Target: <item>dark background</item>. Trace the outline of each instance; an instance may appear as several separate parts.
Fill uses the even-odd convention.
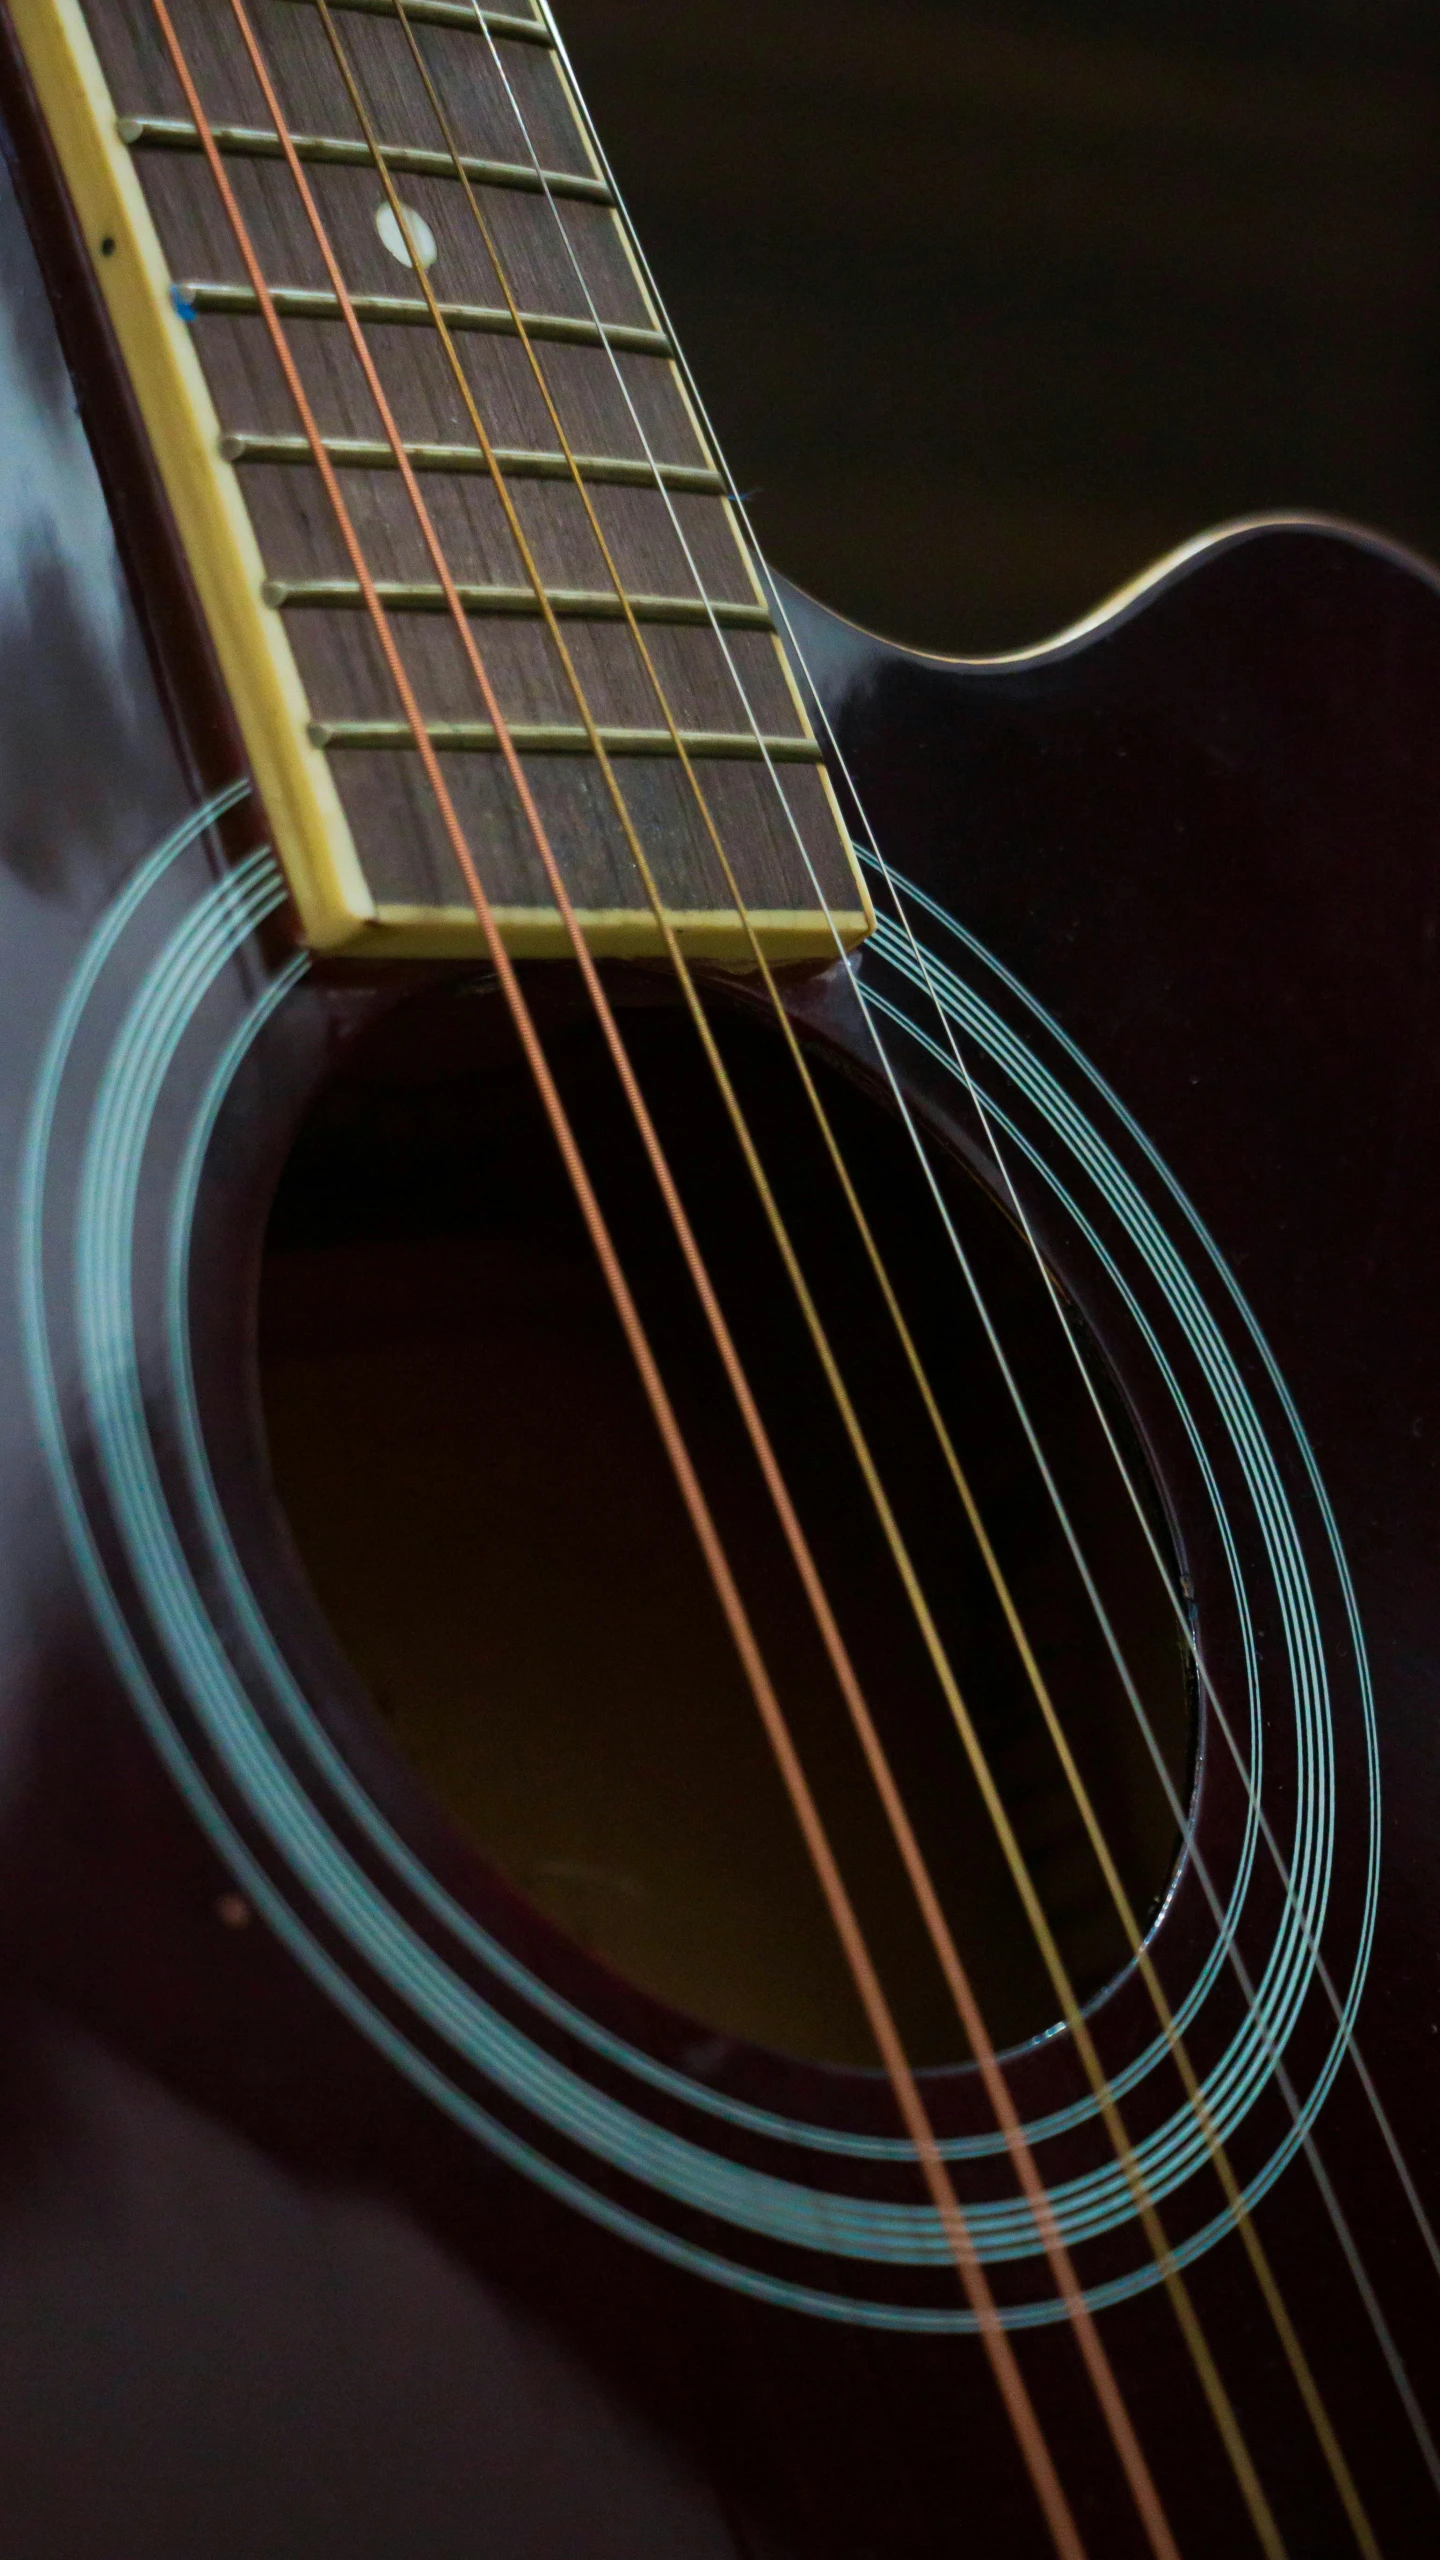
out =
[[[1044,637],[1189,535],[1238,513],[1293,508],[1358,518],[1440,555],[1440,0],[1016,0],[980,8],[943,0],[557,0],[561,26],[677,326],[769,558],[828,602],[895,637],[957,651],[998,650]]]

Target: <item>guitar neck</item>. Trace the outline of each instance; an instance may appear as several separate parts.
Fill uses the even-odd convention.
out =
[[[540,18],[389,0],[255,0],[247,11],[189,0],[18,0],[15,19],[306,937],[318,947],[404,957],[477,951],[482,929],[455,865],[458,826],[510,951],[535,958],[570,948],[520,794],[521,774],[592,950],[627,956],[661,948],[656,896],[693,954],[726,963],[829,957],[869,929],[866,900],[767,602],[548,26]],[[438,757],[455,822],[439,809],[425,746]]]

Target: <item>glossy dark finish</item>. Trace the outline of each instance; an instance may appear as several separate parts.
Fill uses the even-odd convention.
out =
[[[993,651],[1042,640],[1202,527],[1266,505],[1339,513],[1440,555],[1434,407],[1403,387],[1432,377],[1438,314],[1429,251],[1438,26],[1427,0],[1339,12],[1298,0],[1196,0],[1166,19],[1127,0],[1024,0],[1002,12],[892,0],[689,0],[658,22],[648,0],[566,0],[561,27],[637,227],[768,559],[865,625],[937,650]]]
[[[743,2299],[600,2228],[503,2163],[411,2083],[316,1979],[316,1950],[343,1953],[205,1745],[147,1614],[102,1435],[108,1407],[82,1372],[72,1245],[84,1207],[81,1145],[153,961],[259,838],[243,806],[224,844],[203,836],[157,888],[82,1017],[59,1107],[43,1248],[52,1353],[80,1506],[128,1627],[233,1831],[228,1863],[193,1819],[123,1689],[38,1439],[17,1300],[5,1296],[0,1907],[6,1981],[0,2113],[0,2493],[15,2554],[603,2554],[1040,2552],[1043,2535],[974,2341],[824,2322]],[[1434,1484],[1437,1053],[1432,1008],[1440,597],[1417,567],[1342,534],[1293,528],[1222,543],[1082,643],[1015,666],[967,670],[902,657],[795,603],[822,695],[889,857],[983,940],[1054,1013],[1139,1116],[1239,1273],[1311,1433],[1351,1560],[1375,1669],[1386,1825],[1378,1929],[1361,2034],[1409,2159],[1433,2192],[1435,2087]],[[18,219],[5,209],[27,355],[2,377],[17,406],[0,700],[25,706],[3,800],[4,1199],[19,1202],[26,1112],[64,989],[110,902],[199,796],[183,669],[168,707],[150,669]],[[186,1288],[201,1429],[232,1536],[273,1635],[343,1760],[436,1878],[555,1990],[704,2086],[866,2133],[890,2128],[883,2089],[739,2049],[697,2060],[689,2027],[603,1976],[485,1875],[387,1747],[298,1574],[267,1484],[253,1377],[254,1292],[267,1203],[295,1125],[347,1041],[406,991],[335,971],[296,983],[237,1073],[205,1156]],[[1289,2167],[1258,2220],[1390,2554],[1431,2549],[1425,2483],[1303,2164]],[[226,1039],[287,956],[273,920],[219,971],[137,1173],[133,1324],[150,1442],[189,1555],[201,1555],[163,1321],[165,1225],[191,1109]],[[1199,2258],[1190,2276],[1295,2554],[1344,2550],[1343,2529],[1232,2241]],[[1109,2346],[1189,2554],[1243,2548],[1244,2523],[1166,2312],[1152,2292],[1106,2315]],[[1188,1458],[1096,1264],[1033,1183],[1032,1213],[1123,1383],[1169,1498],[1221,1693],[1235,1677],[1235,1644]],[[1432,2287],[1352,2076],[1343,2072],[1320,2121],[1323,2149],[1421,2392],[1434,2372]],[[1140,2549],[1068,2339],[1051,2327],[1023,2335],[1024,2366],[1095,2553]],[[1331,1927],[1339,1948],[1359,1894],[1353,1704],[1334,1594],[1325,1603],[1342,1772]],[[836,976],[796,985],[795,1017],[866,1081],[876,1066]],[[915,1104],[984,1175],[983,1148],[933,1060],[911,1043],[896,1050]],[[1210,1733],[1201,1770],[1200,1835],[1217,1873],[1234,1863],[1242,1806]],[[1188,1870],[1156,1934],[1167,1982],[1192,1977],[1208,1923]],[[1027,2114],[1077,2097],[1075,2058],[1058,2036],[1011,2065]],[[985,2127],[970,2074],[944,2074],[932,2098],[947,2134]],[[1121,1983],[1096,2016],[1112,2064],[1140,2033],[1134,1983]],[[266,1891],[310,1929],[304,1966],[258,1914]],[[1281,2115],[1271,2096],[1239,2137],[1247,2175]],[[762,2144],[711,2122],[711,2142],[753,2165]],[[210,1585],[206,1598],[237,1663],[247,1641]],[[1297,2072],[1324,2034],[1312,2007],[1294,2030]],[[717,2248],[726,2234],[687,2206],[673,2225]],[[897,983],[879,951],[863,963],[877,994]],[[909,2199],[904,2172],[874,2173],[875,2193]],[[812,2282],[868,2280],[811,2262]],[[636,2203],[618,2171],[595,2189]]]

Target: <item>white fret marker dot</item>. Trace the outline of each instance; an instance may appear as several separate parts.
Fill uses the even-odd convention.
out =
[[[434,265],[437,255],[437,244],[432,230],[423,217],[410,206],[402,206],[405,225],[404,231],[391,205],[385,201],[375,212],[375,228],[385,249],[401,265],[413,269],[415,263],[410,244],[412,240],[421,266],[427,270]]]

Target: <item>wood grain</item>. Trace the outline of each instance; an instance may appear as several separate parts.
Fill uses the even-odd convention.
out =
[[[570,676],[541,621],[485,608],[484,589],[527,589],[531,576],[479,454],[471,403],[493,445],[554,454],[557,426],[508,313],[508,297],[536,319],[535,354],[569,444],[600,460],[714,470],[616,214],[605,201],[549,197],[530,184],[465,186],[448,164],[448,144],[398,16],[351,9],[334,18],[344,71],[317,10],[302,0],[256,0],[250,16],[289,132],[336,146],[308,152],[305,177],[348,290],[360,298],[367,344],[404,440],[464,446],[481,467],[426,470],[427,534],[396,470],[341,469],[339,486],[372,575],[395,586],[437,589],[436,546],[473,605],[468,624],[508,722],[663,731],[672,719],[752,759],[755,730],[800,748],[809,731],[772,631],[717,633],[703,618],[707,599],[761,621],[765,605],[722,491],[574,483],[524,472],[510,494],[540,581],[566,594]],[[192,314],[195,342],[224,436],[296,438],[299,422],[227,214],[147,0],[94,1],[89,21],[170,271]],[[220,128],[227,175],[323,435],[386,447],[386,434],[232,10],[177,0],[172,14],[208,124]],[[791,913],[860,904],[833,805],[819,771],[723,773],[721,751],[690,782],[626,767],[616,778],[667,903],[680,910],[723,908],[726,892],[696,793],[717,820],[724,802],[727,854],[748,895]],[[485,34],[420,21],[412,31],[459,150],[491,163],[540,161],[599,192],[598,171],[551,51],[502,37],[496,62]],[[454,904],[461,897],[414,754],[377,748],[334,753],[331,765],[373,892],[389,904]],[[352,564],[313,463],[242,459],[235,465],[263,556],[266,601],[299,582],[355,578]],[[355,722],[397,722],[404,714],[374,629],[352,609],[289,611],[286,627],[321,740]],[[571,756],[530,760],[572,891],[587,905],[642,908],[645,896],[599,773]],[[447,756],[490,896],[505,909],[540,895],[543,884],[494,758]],[[482,723],[486,708],[457,631],[442,616],[391,607],[392,625],[426,723]],[[391,181],[437,245],[429,279],[442,306],[472,317],[453,332],[454,361],[434,330],[413,271],[387,248],[375,221],[388,203],[380,172],[350,157],[366,146],[347,73],[383,146],[423,158]],[[650,599],[644,657],[622,619],[597,522],[623,591]],[[618,354],[601,342],[596,322],[634,334],[636,350]],[[295,294],[327,297],[309,318],[285,310]],[[572,599],[602,598],[593,621]],[[685,627],[664,628],[665,598]]]

